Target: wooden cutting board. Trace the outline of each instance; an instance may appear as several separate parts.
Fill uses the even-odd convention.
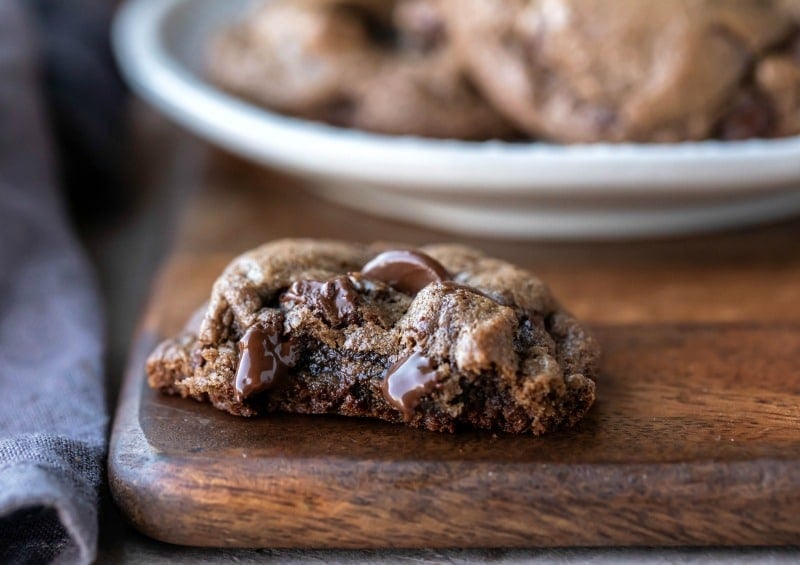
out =
[[[364,216],[326,203],[301,191],[296,181],[216,155],[203,175],[201,190],[190,199],[175,246],[155,286],[134,345],[112,435],[109,460],[110,485],[117,504],[142,532],[164,541],[188,545],[234,547],[512,547],[592,545],[800,544],[800,221],[732,234],[658,242],[558,244],[469,240]],[[159,339],[178,330],[194,308],[206,298],[215,277],[234,255],[267,240],[287,236],[331,237],[366,241],[377,239],[416,243],[457,239],[530,268],[546,280],[566,305],[594,329],[605,351],[596,404],[587,418],[574,429],[539,438],[480,433],[436,434],[367,420],[289,415],[242,420],[193,401],[160,396],[144,385],[143,361]]]

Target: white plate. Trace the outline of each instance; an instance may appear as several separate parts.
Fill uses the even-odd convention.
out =
[[[800,186],[800,138],[670,144],[601,144],[564,146],[540,143],[470,142],[386,136],[338,128],[279,115],[230,96],[204,81],[199,71],[210,35],[244,10],[251,0],[128,0],[118,13],[113,32],[114,47],[124,75],[138,93],[180,123],[209,140],[256,161],[289,169],[317,180],[319,190],[328,197],[384,215],[437,224],[446,229],[499,236],[610,237],[682,233],[756,222],[788,215],[800,209],[800,199],[792,195]],[[501,197],[505,204],[486,210],[487,198]],[[461,197],[457,207],[442,205],[442,199]],[[486,221],[474,226],[482,211],[486,211]],[[351,201],[357,193],[370,203]],[[664,211],[665,198],[671,206]]]

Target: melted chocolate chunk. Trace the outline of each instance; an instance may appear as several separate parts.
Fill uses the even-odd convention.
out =
[[[303,280],[295,282],[281,297],[281,303],[292,302],[305,304],[321,314],[327,322],[334,326],[344,323],[356,323],[355,316],[358,302],[360,298],[357,290],[348,276],[342,275],[328,281]]]
[[[773,112],[769,102],[763,95],[755,91],[748,91],[739,95],[730,111],[723,118],[720,124],[720,138],[731,141],[767,136],[773,124]]]
[[[333,125],[341,127],[346,127],[354,122],[357,111],[357,102],[352,96],[342,95],[330,101],[321,111],[322,118]]]
[[[386,15],[377,2],[372,7],[368,2],[365,6],[358,3],[349,4],[344,3],[333,7],[340,15],[350,18],[354,21],[359,23],[370,40],[375,46],[391,49],[397,44],[397,33],[389,21],[387,21]]]
[[[431,257],[421,252],[409,250],[392,250],[381,253],[368,262],[362,269],[361,274],[365,277],[379,280],[406,294],[415,295],[424,287],[434,282],[440,282],[450,279],[449,275],[443,266]]]
[[[239,363],[236,375],[235,386],[237,399],[241,401],[256,393],[271,389],[288,375],[288,369],[297,362],[297,347],[293,340],[282,341],[280,327],[276,325],[267,327],[254,326],[247,330],[239,343]]]
[[[437,376],[429,359],[419,352],[415,352],[395,364],[386,372],[382,386],[382,391],[385,398],[389,403],[402,411],[404,415],[404,420],[409,421],[413,416],[414,410],[422,397],[430,393],[434,388],[437,382]]]

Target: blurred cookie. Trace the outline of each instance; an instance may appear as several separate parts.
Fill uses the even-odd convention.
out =
[[[261,4],[249,15],[225,31],[212,48],[209,70],[212,78],[225,89],[277,111],[304,118],[389,134],[413,134],[431,137],[474,139],[514,137],[515,131],[471,86],[450,50],[447,30],[436,0],[276,0]]]
[[[786,42],[794,26],[786,11],[798,3],[786,0],[660,0],[654,3],[637,0],[445,0],[444,5],[452,42],[475,82],[498,111],[531,136],[566,142],[621,141],[672,141],[704,139],[716,134],[722,119],[735,108],[754,67],[754,62]],[[786,95],[786,62],[775,61],[758,65],[756,81],[767,93],[753,97],[754,104],[792,105]],[[794,121],[767,131],[750,131],[747,136],[796,133],[797,105],[794,99]],[[754,119],[754,125],[766,128],[767,120]]]

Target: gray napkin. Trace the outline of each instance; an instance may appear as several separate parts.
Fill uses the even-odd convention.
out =
[[[0,0],[0,563],[90,562],[96,552],[98,488],[101,483],[107,418],[102,377],[102,322],[98,297],[89,265],[69,227],[59,194],[51,135],[46,125],[41,86],[40,46],[36,44],[38,28],[24,0]]]

